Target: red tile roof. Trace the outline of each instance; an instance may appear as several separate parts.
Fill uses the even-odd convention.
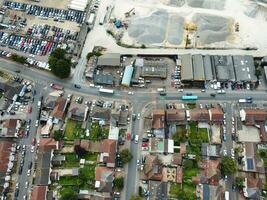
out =
[[[46,198],[47,186],[36,186],[32,189],[34,190],[32,191],[30,200],[46,200]]]
[[[116,154],[117,142],[116,140],[109,139],[105,139],[102,143],[100,148],[100,152],[103,153],[107,153],[108,155],[103,157],[103,162],[108,163],[115,163]]]
[[[95,169],[95,181],[100,181],[101,180],[101,176],[102,172],[107,171],[112,171],[110,168],[101,166],[97,166]]]
[[[177,167],[176,180],[177,183],[182,183],[183,177],[183,168],[180,166]]]
[[[152,128],[156,129],[160,129],[165,127],[165,113],[164,109],[155,109],[154,111],[153,109],[152,120]]]
[[[248,109],[244,109],[246,115],[245,120],[246,123],[253,124],[256,122],[261,122],[266,121],[267,116],[267,112],[263,109],[258,109],[246,108]]]
[[[58,141],[53,140],[55,139],[49,138],[40,138],[39,150],[42,151],[44,151],[53,149],[55,149],[53,150],[58,149],[59,144]]]
[[[210,114],[210,118],[212,122],[223,122],[224,116],[223,110],[221,108],[217,107],[215,108],[213,108],[209,109]]]
[[[210,118],[208,110],[204,108],[202,109],[195,108],[195,109],[190,110],[190,117],[191,121],[205,122],[209,122],[210,120]]]
[[[62,98],[63,97],[58,97],[55,103],[55,106],[52,112],[52,116],[53,116],[59,119],[63,119],[64,113],[65,113],[65,109],[66,99]]]
[[[167,123],[184,123],[186,120],[186,116],[185,111],[180,109],[181,110],[173,109],[168,109],[166,112],[166,119]]]

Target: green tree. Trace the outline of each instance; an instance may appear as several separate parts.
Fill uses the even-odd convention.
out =
[[[122,177],[117,177],[119,178],[115,178],[114,181],[114,185],[119,191],[123,189],[124,185],[124,178]]]
[[[240,189],[242,189],[244,186],[244,181],[245,181],[244,177],[236,177],[236,180],[235,180],[237,188]]]
[[[192,169],[194,165],[193,161],[191,160],[184,160],[183,164],[184,168],[188,169]]]
[[[77,194],[73,189],[69,188],[65,188],[61,191],[61,195],[60,200],[76,200],[78,199]]]
[[[121,160],[122,158],[122,163],[125,164],[129,162],[132,158],[133,157],[130,151],[128,150],[130,149],[124,149],[120,152]]]
[[[262,73],[259,67],[255,69],[255,75],[258,79],[259,77]]]
[[[138,195],[131,195],[130,200],[142,200],[142,197]]]
[[[56,141],[59,141],[63,139],[63,135],[62,131],[58,130],[56,130],[55,132],[54,130],[53,137]]]
[[[57,48],[50,54],[48,62],[52,73],[58,77],[61,78],[65,78],[69,77],[71,70],[71,61],[66,56],[66,51],[62,49],[58,48]]]
[[[233,174],[237,171],[237,164],[235,160],[235,159],[232,158],[228,156],[226,156],[222,158],[221,165],[221,169],[224,175],[228,175]]]

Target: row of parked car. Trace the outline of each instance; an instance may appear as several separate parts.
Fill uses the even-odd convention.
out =
[[[64,22],[65,20],[77,22],[77,23],[82,24],[85,20],[85,16],[86,18],[85,12],[80,11],[68,10],[61,9],[55,8],[49,8],[36,5],[32,5],[18,2],[5,1],[4,6],[8,8],[8,9],[19,10],[26,12],[28,15],[32,15],[39,16],[43,19],[53,18],[55,22],[56,21]]]
[[[78,36],[78,32],[76,32],[66,29],[56,27],[45,24],[33,24],[33,26],[27,29],[27,35],[30,35],[28,36],[45,39],[51,41],[57,42],[61,42],[63,43],[68,41],[69,40],[77,40]],[[53,33],[53,35],[52,36],[48,36],[50,29]]]
[[[14,49],[18,51],[21,51],[25,53],[28,53],[36,55],[43,56],[50,52],[54,50],[55,48],[60,47],[60,44],[56,42],[53,42],[45,40],[37,39],[33,39],[29,37],[26,37],[18,35],[11,34],[4,32],[0,32],[0,45],[4,47],[8,46],[10,49]]]

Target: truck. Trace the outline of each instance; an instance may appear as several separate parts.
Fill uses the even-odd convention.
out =
[[[229,200],[229,191],[225,191],[225,200]]]
[[[60,84],[51,83],[50,86],[52,89],[59,90],[63,90],[64,89],[63,86],[59,85]]]
[[[99,25],[103,25],[105,21],[105,17],[106,13],[103,13],[100,17],[99,21]]]
[[[37,104],[38,108],[42,107],[41,106],[41,101],[39,100]]]
[[[90,14],[86,23],[88,24],[86,25],[92,26],[94,22],[95,18],[95,13],[90,13]]]
[[[110,89],[100,88],[99,91],[101,93],[110,94],[114,94],[114,90]]]
[[[245,98],[247,99],[239,99],[238,102],[241,103],[252,103],[252,97],[251,99]]]

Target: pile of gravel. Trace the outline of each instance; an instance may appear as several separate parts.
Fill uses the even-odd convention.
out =
[[[223,10],[225,5],[225,0],[187,0],[188,5],[195,8],[203,8],[210,9]]]
[[[179,45],[182,41],[183,33],[183,29],[184,19],[177,15],[169,15],[166,11],[162,10],[158,10],[147,17],[142,18],[138,17],[132,19],[129,24],[128,31],[128,35],[136,40],[138,43],[147,45],[152,44],[158,44],[163,43],[165,40],[173,44]]]
[[[197,31],[196,35],[198,36],[198,40],[202,45],[209,44],[217,42],[225,41],[230,34],[231,36],[230,27],[230,21],[229,19],[224,17],[207,14],[202,14],[198,13],[193,16],[193,22],[197,24]]]

